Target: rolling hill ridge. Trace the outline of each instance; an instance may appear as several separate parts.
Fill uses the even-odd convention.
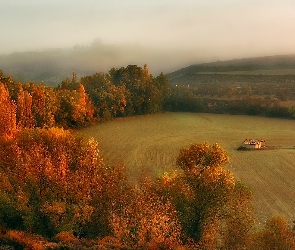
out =
[[[207,63],[197,64],[191,65],[168,74],[167,75],[170,83],[174,84],[181,83],[185,84],[200,80],[205,75],[216,75],[220,74],[227,75],[237,75],[241,76],[256,75],[286,75],[295,74],[295,55],[280,55],[276,56],[270,56],[251,58],[236,59],[224,61],[219,61]]]

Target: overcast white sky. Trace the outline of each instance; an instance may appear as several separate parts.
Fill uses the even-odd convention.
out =
[[[196,61],[199,51],[200,56],[207,53],[219,59],[295,53],[295,0],[289,0],[147,0],[27,0],[0,0],[0,22],[1,26],[0,54],[21,51],[61,47],[72,47],[77,44],[82,45],[89,45],[96,38],[100,38],[103,43],[117,44],[130,43],[147,47],[168,49],[172,51],[184,49],[196,54]],[[201,56],[206,59],[206,54]]]

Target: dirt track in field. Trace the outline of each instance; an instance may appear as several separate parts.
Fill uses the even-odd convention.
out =
[[[283,215],[289,220],[295,220],[295,121],[257,117],[210,114],[175,113],[165,113],[153,115],[117,119],[107,123],[94,126],[80,131],[90,137],[94,137],[99,143],[101,152],[107,164],[124,164],[131,179],[136,180],[143,172],[154,177],[166,171],[170,171],[176,168],[175,161],[180,148],[195,143],[206,142],[210,144],[217,143],[227,151],[231,159],[230,163],[227,167],[233,172],[236,178],[243,181],[253,190],[255,210],[261,221],[273,215]],[[266,139],[267,145],[275,145],[281,149],[269,150],[240,151],[236,150],[246,138]]]

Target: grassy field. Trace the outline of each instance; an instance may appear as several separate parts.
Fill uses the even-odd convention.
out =
[[[178,113],[165,113],[153,115],[117,119],[107,123],[94,126],[79,131],[89,137],[94,137],[99,143],[100,150],[107,164],[124,164],[131,179],[136,180],[142,172],[154,176],[176,168],[175,161],[180,148],[195,143],[217,143],[227,151],[231,159],[231,163],[227,166],[234,174],[237,180],[241,180],[253,190],[255,210],[261,222],[273,215],[283,215],[289,220],[295,220],[295,121],[259,117],[210,114]],[[280,149],[272,150],[248,151],[240,151],[236,150],[246,138],[266,139],[267,145],[280,147]]]

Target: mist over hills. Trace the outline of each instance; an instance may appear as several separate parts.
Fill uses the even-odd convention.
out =
[[[147,63],[150,71],[153,75],[157,75],[162,72],[167,75],[171,83],[189,83],[198,80],[199,75],[210,74],[244,74],[256,74],[277,74],[276,70],[280,70],[279,74],[289,73],[295,73],[295,55],[270,56],[219,61],[209,52],[203,51],[194,51],[182,49],[167,49],[167,50],[143,47],[139,45],[135,44],[115,45],[102,43],[100,39],[96,39],[91,45],[87,46],[77,45],[71,48],[56,48],[37,51],[19,52],[0,55],[0,68],[6,76],[12,76],[15,81],[19,81],[24,83],[32,81],[37,84],[43,82],[47,85],[55,86],[61,83],[67,77],[71,78],[74,71],[78,78],[98,72],[107,72],[113,67],[118,68],[133,64],[141,66]]]
[[[74,71],[78,78],[85,75],[90,75],[99,72],[107,72],[113,67],[117,68],[124,67],[130,64],[143,67],[144,64],[148,64],[149,70],[153,75],[157,75],[162,72],[168,73],[195,61],[196,56],[190,52],[179,49],[172,52],[170,49],[164,50],[143,47],[139,45],[133,44],[118,45],[104,44],[98,39],[88,46],[83,46],[77,45],[72,48],[60,48],[37,51],[19,52],[8,54],[4,54],[0,55],[0,69],[5,75],[12,76],[16,81],[25,82],[32,81],[37,84],[43,81],[45,84],[54,86],[58,84],[67,77],[71,77]]]

